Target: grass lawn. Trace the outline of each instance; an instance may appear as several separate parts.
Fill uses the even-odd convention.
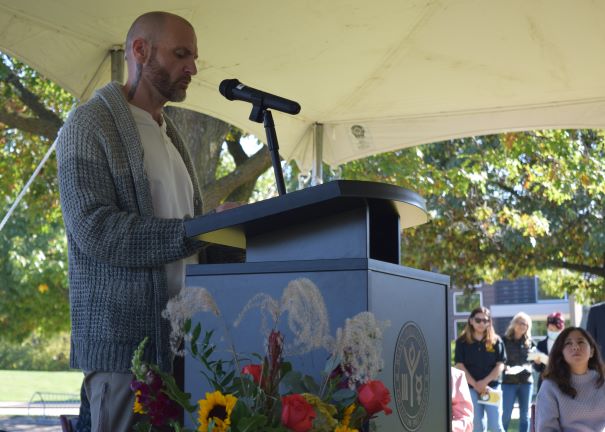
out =
[[[78,371],[62,372],[26,371],[0,370],[0,401],[13,401],[28,402],[35,392],[72,393],[79,394],[83,376],[82,372]]]
[[[510,432],[514,432],[519,430],[519,420],[517,419],[511,419],[508,430]]]

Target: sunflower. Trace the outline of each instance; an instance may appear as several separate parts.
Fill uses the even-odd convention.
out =
[[[352,429],[345,425],[339,425],[335,428],[334,432],[358,432],[358,430],[356,429]]]
[[[142,403],[140,400],[142,392],[140,390],[136,390],[135,395],[135,399],[133,408],[133,412],[139,414],[144,414],[146,413]]]
[[[231,395],[223,395],[219,390],[212,393],[206,393],[206,399],[200,400],[199,403],[199,423],[198,432],[207,432],[209,424],[212,420],[214,422],[214,426],[211,432],[225,432],[230,427],[231,421],[230,417],[233,409],[237,401],[237,398]]]
[[[353,403],[347,407],[344,411],[343,414],[342,425],[345,426],[349,426],[352,414],[355,411],[356,407],[355,403]]]

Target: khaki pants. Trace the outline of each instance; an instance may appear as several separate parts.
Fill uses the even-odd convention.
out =
[[[98,372],[85,372],[84,386],[90,403],[92,432],[126,432],[130,431],[133,424],[136,421],[133,409],[135,398],[134,392],[130,388],[130,384],[134,377],[131,373],[120,373]]]

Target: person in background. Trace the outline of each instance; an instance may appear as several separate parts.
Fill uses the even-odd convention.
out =
[[[531,337],[532,320],[525,312],[520,312],[512,318],[503,338],[507,357],[502,383],[503,399],[503,415],[502,420],[504,429],[508,431],[514,404],[518,399],[519,407],[519,432],[528,432],[530,424],[530,408],[533,385],[532,364],[528,357],[531,351],[536,349]]]
[[[548,356],[555,341],[558,336],[564,328],[565,326],[564,320],[560,312],[553,312],[547,316],[546,322],[547,326],[547,337],[537,343],[537,351],[542,353],[547,356]],[[540,358],[540,356],[537,356],[533,365],[534,369],[539,373],[538,384],[538,389],[540,388],[542,381],[542,375],[547,366],[547,362],[543,362]]]
[[[467,380],[463,371],[456,368],[452,367],[451,372],[452,409],[452,432],[472,432],[473,428],[473,416],[474,414],[473,405]]]
[[[482,432],[488,430],[494,432],[503,432],[501,414],[502,406],[501,401],[496,405],[479,403],[479,400],[489,399],[489,392],[501,390],[499,380],[506,361],[506,351],[502,341],[495,332],[492,324],[489,309],[479,306],[472,311],[464,329],[456,341],[455,348],[455,367],[465,372],[465,375],[469,385],[474,411],[473,428],[474,432]],[[487,425],[483,419],[487,415]]]
[[[595,340],[601,352],[601,356],[605,358],[605,303],[594,304],[589,310],[586,325],[586,329]]]
[[[537,396],[536,403],[536,431],[543,432],[552,432],[556,431],[567,432],[600,432],[605,431],[605,378],[604,365],[599,351],[594,340],[587,331],[578,327],[569,327],[562,331],[556,340],[549,355],[549,361],[543,376],[544,380]]]

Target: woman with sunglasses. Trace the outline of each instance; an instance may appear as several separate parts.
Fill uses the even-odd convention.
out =
[[[503,337],[507,358],[502,382],[503,400],[503,415],[502,419],[504,430],[508,430],[514,404],[517,399],[519,403],[519,432],[529,432],[529,412],[533,387],[532,362],[529,358],[530,352],[535,351],[535,345],[531,338],[531,332],[532,322],[530,316],[523,312],[519,312],[512,319]]]
[[[489,393],[500,390],[499,378],[503,370],[506,359],[506,354],[503,342],[495,332],[491,322],[489,309],[479,306],[472,311],[464,329],[456,341],[455,350],[455,367],[464,371],[469,384],[474,410],[474,426],[473,431],[478,432],[488,431],[495,432],[504,432],[501,417],[502,407],[501,400],[497,405],[478,402],[489,400]],[[484,421],[484,415],[487,415],[487,428]]]
[[[536,431],[545,432],[559,431],[563,432],[590,431],[605,431],[605,374],[603,362],[598,348],[594,340],[584,329],[577,327],[568,327],[557,337],[549,355],[549,361],[543,376],[543,382],[538,393],[536,403]]]

